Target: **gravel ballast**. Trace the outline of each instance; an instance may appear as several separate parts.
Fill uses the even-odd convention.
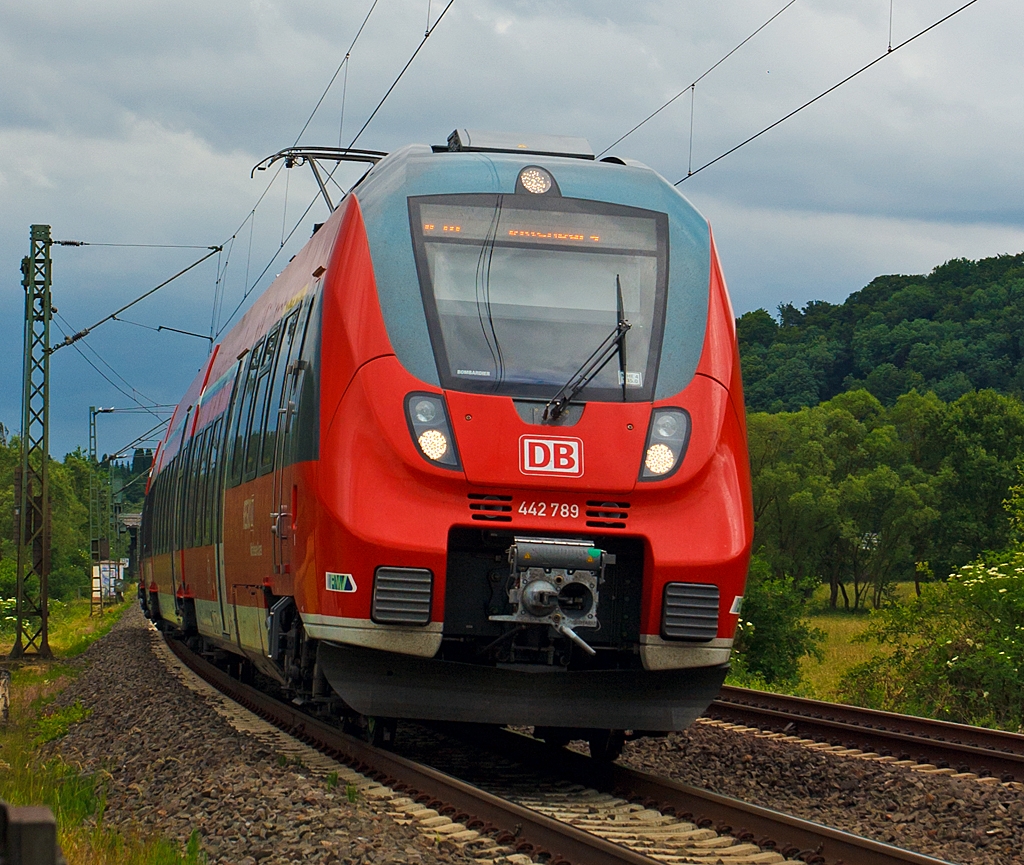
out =
[[[294,764],[294,758],[231,726],[214,711],[208,699],[184,686],[154,652],[154,635],[138,608],[131,608],[107,636],[93,644],[83,658],[84,670],[57,699],[57,706],[81,701],[93,713],[51,746],[63,759],[87,772],[100,772],[108,777],[104,825],[174,838],[183,844],[196,829],[209,862],[236,865],[289,865],[296,863],[334,863],[352,865],[375,863],[467,863],[476,861],[452,843],[395,822],[387,802],[361,790],[350,803],[345,778],[333,787],[327,771]]]
[[[57,706],[81,700],[93,713],[50,748],[83,771],[103,773],[109,780],[105,824],[186,841],[196,829],[209,862],[237,865],[284,865],[288,863],[467,863],[477,861],[470,850],[395,820],[395,808],[363,779],[353,803],[345,788],[356,776],[345,768],[338,786],[331,786],[326,758],[295,756],[306,746],[278,747],[256,729],[262,721],[229,723],[215,707],[216,697],[184,685],[168,662],[169,653],[135,607],[82,657],[83,671],[58,698]],[[1024,792],[1018,787],[926,774],[886,763],[837,755],[700,722],[680,734],[628,743],[622,760],[630,766],[963,865],[1006,865],[1024,862]],[[497,862],[529,859],[513,855]]]
[[[1024,862],[1024,794],[1017,785],[987,784],[978,781],[926,774],[882,762],[823,753],[796,743],[778,741],[699,722],[686,731],[660,739],[645,739],[627,744],[621,761],[635,768],[931,856],[964,865],[1007,865]]]

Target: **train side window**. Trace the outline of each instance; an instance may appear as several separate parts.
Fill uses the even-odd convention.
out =
[[[161,531],[161,553],[170,553],[170,536],[171,532],[170,521],[170,497],[172,490],[172,478],[170,461],[166,461],[162,473],[161,503],[161,515],[160,519]]]
[[[206,490],[208,479],[209,445],[211,429],[208,425],[203,431],[197,448],[193,466],[193,474],[195,486],[194,505],[191,514],[191,518],[193,526],[193,546],[201,548],[204,544],[204,538],[205,534],[204,525],[206,509]]]
[[[174,530],[173,547],[175,551],[185,549],[185,521],[184,517],[187,488],[187,466],[190,442],[184,441],[181,449],[174,459],[175,469],[175,492],[173,497],[174,521]]]
[[[268,393],[266,416],[259,471],[261,475],[273,470],[277,440],[277,431],[281,417],[279,409],[285,407],[283,399],[284,381],[294,348],[297,349],[295,338],[298,319],[298,310],[294,310],[284,321],[281,331],[282,335],[276,364]]]
[[[160,476],[156,475],[152,481],[147,498],[151,499],[152,503],[151,514],[152,525],[150,530],[151,546],[151,552],[153,556],[160,552],[160,502],[159,498],[160,482]]]
[[[268,335],[263,359],[260,365],[259,374],[249,420],[243,480],[248,481],[254,479],[258,469],[263,426],[265,417],[267,398],[276,351],[280,338],[281,328],[278,324]]]
[[[165,464],[160,480],[160,498],[159,502],[160,510],[159,520],[160,536],[160,552],[165,553],[169,552],[169,539],[170,533],[168,515],[169,508],[168,504],[169,498],[169,481],[168,468]]]
[[[218,418],[211,427],[206,490],[205,514],[203,529],[203,535],[205,546],[215,543],[217,539],[217,531],[216,526],[219,521],[220,483],[219,484],[220,466],[219,455],[221,447],[221,431],[223,418]]]
[[[244,378],[240,377],[236,387],[231,430],[228,443],[230,457],[228,486],[234,486],[241,482],[243,472],[246,429],[252,398],[258,376],[264,345],[261,339],[246,358]],[[241,386],[243,392],[237,393]]]
[[[315,399],[312,398],[316,391],[315,366],[309,363],[319,343],[319,306],[321,295],[315,293],[312,298],[307,299],[299,313],[296,331],[291,352],[291,362],[305,364],[294,380],[286,379],[285,384],[296,404],[289,428],[281,433],[285,438],[280,447],[281,464],[287,466],[299,459],[309,459],[315,451],[316,421]]]
[[[168,532],[167,542],[168,546],[168,552],[173,554],[176,549],[180,549],[180,522],[178,518],[180,495],[180,485],[179,466],[181,461],[182,453],[180,450],[168,463],[168,506],[167,510]]]
[[[161,554],[167,552],[166,538],[167,534],[166,521],[166,469],[158,478],[157,496],[158,496],[156,504],[157,514],[156,519],[157,541],[157,552]]]
[[[193,547],[193,521],[192,517],[195,507],[196,473],[198,465],[199,438],[190,438],[182,462],[182,489],[181,500],[182,508],[180,521],[182,538],[181,547],[187,549]]]

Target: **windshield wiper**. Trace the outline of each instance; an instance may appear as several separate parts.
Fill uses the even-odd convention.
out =
[[[624,317],[624,313],[620,280],[617,274],[616,279],[617,307],[618,322],[615,328],[602,342],[581,366],[547,403],[543,415],[543,419],[553,421],[563,414],[577,394],[591,382],[607,364],[613,355],[618,351],[620,363],[620,376],[622,380],[623,398],[625,402],[625,364],[624,337],[632,325]]]

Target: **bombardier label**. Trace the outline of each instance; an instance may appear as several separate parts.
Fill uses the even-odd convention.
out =
[[[522,473],[575,477],[583,476],[583,443],[581,439],[565,437],[543,437],[521,436],[520,441],[520,468]]]

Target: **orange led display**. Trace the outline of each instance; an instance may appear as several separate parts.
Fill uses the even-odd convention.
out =
[[[564,232],[549,231],[545,232],[523,229],[508,229],[508,236],[536,239],[541,239],[579,242],[588,239],[584,234]],[[600,242],[600,236],[596,235],[590,235],[589,240],[593,242]]]
[[[443,233],[460,233],[462,230],[462,226],[457,224],[444,224],[440,227]],[[433,223],[423,223],[423,229],[425,232],[437,230],[437,225]]]

